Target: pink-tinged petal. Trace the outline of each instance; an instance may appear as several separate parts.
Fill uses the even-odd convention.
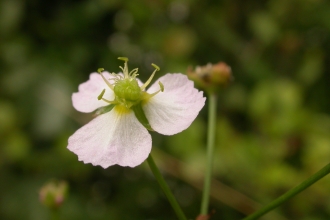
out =
[[[102,97],[110,101],[114,100],[114,94],[112,90],[108,87],[102,78],[100,74],[96,73],[91,73],[90,76],[89,80],[79,85],[78,91],[77,93],[73,93],[72,98],[73,105],[76,110],[87,113],[96,110],[97,108],[109,105],[108,103],[102,100],[98,100],[98,97],[103,89],[107,89]],[[106,79],[110,79],[114,77],[107,72],[103,72],[102,74],[104,75]]]
[[[158,80],[164,85],[164,92],[160,92],[151,98],[143,107],[146,116],[152,128],[159,133],[166,135],[172,135],[180,132],[188,128],[193,121],[197,116],[199,112],[205,104],[205,97],[203,97],[203,92],[195,90],[193,81],[189,80],[186,75],[180,74],[167,74],[159,79],[146,91],[150,94],[159,90]]]
[[[68,140],[68,149],[78,155],[78,159],[86,163],[90,163],[94,165],[99,165],[105,168],[115,164],[122,166],[134,167],[142,163],[148,156],[151,150],[151,137],[148,132],[136,118],[134,112],[125,113],[119,114],[115,108],[111,111],[97,117],[74,133]]]

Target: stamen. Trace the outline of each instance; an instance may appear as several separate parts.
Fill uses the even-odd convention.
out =
[[[118,57],[118,59],[123,61],[128,62],[130,60],[126,57]]]
[[[124,74],[125,71],[123,67],[119,66],[119,67],[123,72]]]
[[[159,90],[155,92],[150,94],[146,93],[145,92],[147,99],[149,99],[154,96],[158,94],[159,92],[163,92],[164,90],[164,85],[159,81],[158,83],[160,87],[160,89]]]
[[[126,57],[118,57],[118,59],[124,61],[124,68],[120,66],[120,67],[122,70],[125,78],[129,78],[128,68],[127,61],[128,63],[128,58]]]
[[[101,72],[105,71],[104,70],[104,68],[98,68],[97,72],[101,74]]]
[[[111,74],[113,77],[111,80],[115,81],[115,83],[119,80],[123,79],[125,77],[123,75],[114,73],[111,73]]]
[[[161,69],[156,65],[157,64],[152,63],[151,65],[158,71]]]
[[[138,68],[136,68],[130,71],[132,72],[129,73],[129,77],[130,76],[134,78],[138,75],[137,72],[138,72]]]
[[[111,101],[104,98],[102,98],[102,100],[110,104],[117,104],[119,103],[115,101]]]
[[[97,96],[98,100],[101,100],[102,99],[104,94],[106,90],[104,88],[98,97]]]
[[[115,101],[110,101],[104,98],[103,97],[104,94],[106,90],[104,89],[103,89],[99,96],[97,98],[98,100],[102,100],[110,104],[117,104],[117,102]]]
[[[159,81],[158,83],[160,87],[160,91],[163,92],[164,92],[164,85]]]
[[[114,89],[111,83],[105,78],[101,72],[100,73],[101,76],[105,82],[110,88],[111,90],[115,90]]]
[[[158,66],[152,63],[151,65],[155,68],[155,69],[152,74],[149,78],[149,79],[144,83],[145,84],[140,87],[142,91],[149,85],[153,78],[157,70],[158,72],[160,69]]]
[[[153,93],[149,94],[148,98],[150,98],[158,94],[161,90],[159,90]]]

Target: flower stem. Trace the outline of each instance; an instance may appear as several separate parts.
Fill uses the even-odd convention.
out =
[[[160,172],[153,159],[150,153],[149,156],[147,159],[147,161],[151,170],[159,184],[166,196],[171,205],[175,212],[179,220],[187,220],[187,219],[184,214],[175,198],[172,193],[169,187],[166,183]]]
[[[206,215],[208,212],[209,200],[210,194],[211,180],[213,163],[214,145],[215,141],[216,119],[217,97],[215,93],[211,93],[209,96],[208,100],[209,100],[208,122],[207,149],[207,153],[206,170],[205,174],[204,183],[203,193],[201,207],[201,215]]]
[[[50,210],[51,212],[51,218],[49,219],[54,220],[59,220],[60,219],[59,210],[57,209],[52,209]]]
[[[257,219],[272,210],[291,198],[293,197],[313,184],[325,176],[330,173],[330,162],[316,173],[301,183],[284,194],[266,206],[249,216],[243,219],[244,220],[252,220]]]

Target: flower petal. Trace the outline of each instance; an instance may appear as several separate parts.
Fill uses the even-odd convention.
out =
[[[118,113],[116,107],[111,111],[97,117],[74,133],[68,140],[68,149],[78,155],[78,159],[86,163],[91,163],[94,165],[99,165],[105,168],[115,164],[126,166],[134,167],[142,163],[148,156],[151,150],[151,137],[147,130],[146,130],[136,118],[133,111],[126,113]]]
[[[189,80],[186,75],[180,74],[167,74],[159,79],[146,91],[150,94],[159,90],[158,80],[164,85],[164,92],[160,92],[151,98],[143,107],[146,116],[152,128],[159,133],[166,135],[172,135],[180,132],[188,128],[193,121],[197,116],[199,112],[205,104],[205,97],[203,97],[203,93],[194,88],[194,84],[193,81]]]
[[[97,108],[109,105],[108,103],[102,100],[98,100],[97,96],[99,96],[103,89],[106,89],[105,94],[102,96],[106,99],[110,101],[114,100],[114,94],[112,90],[108,87],[102,78],[100,74],[96,73],[91,73],[90,76],[89,80],[79,85],[78,91],[77,93],[73,93],[72,98],[73,105],[76,110],[87,113],[96,110]],[[114,77],[107,72],[103,72],[102,74],[104,75],[106,79],[110,79]]]

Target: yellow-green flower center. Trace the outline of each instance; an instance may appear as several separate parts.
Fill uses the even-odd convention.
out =
[[[113,91],[115,96],[113,100],[109,100],[103,97],[105,93],[106,89],[103,89],[99,96],[97,98],[108,103],[110,105],[98,109],[97,114],[103,114],[112,110],[113,109],[119,114],[124,114],[129,113],[133,111],[136,117],[141,124],[150,131],[154,131],[153,130],[148,121],[144,113],[142,106],[144,104],[151,98],[159,93],[164,91],[164,87],[162,83],[158,81],[160,89],[155,92],[150,94],[145,91],[146,87],[150,84],[157,70],[159,72],[159,67],[152,63],[152,65],[155,69],[149,79],[140,87],[136,78],[138,75],[138,69],[133,69],[129,73],[127,63],[128,59],[124,57],[121,57],[117,59],[125,61],[124,67],[119,67],[123,70],[123,74],[110,73],[112,77],[110,79],[106,79],[104,75],[102,74],[103,68],[97,69],[106,84]]]
[[[121,99],[119,100],[137,101],[141,99],[142,93],[141,88],[140,88],[136,79],[130,78],[132,79],[125,79],[117,81],[114,87],[114,92],[117,98]]]
[[[150,83],[152,79],[155,74],[155,72],[159,70],[159,67],[154,64],[151,65],[156,68],[155,69],[150,78],[140,87],[136,78],[138,70],[137,68],[129,72],[127,64],[128,59],[124,57],[117,58],[125,62],[124,67],[119,67],[123,70],[123,75],[119,74],[112,73],[112,79],[106,79],[102,73],[103,69],[101,67],[98,71],[101,75],[104,81],[115,94],[115,100],[108,100],[103,97],[105,93],[105,88],[98,97],[99,100],[102,100],[110,104],[116,105],[120,105],[128,109],[129,109],[133,106],[138,105],[143,100],[147,100],[149,99],[161,91],[164,91],[164,87],[159,81],[160,90],[154,93],[150,94],[144,91],[145,89]],[[115,81],[112,83],[109,81]]]

